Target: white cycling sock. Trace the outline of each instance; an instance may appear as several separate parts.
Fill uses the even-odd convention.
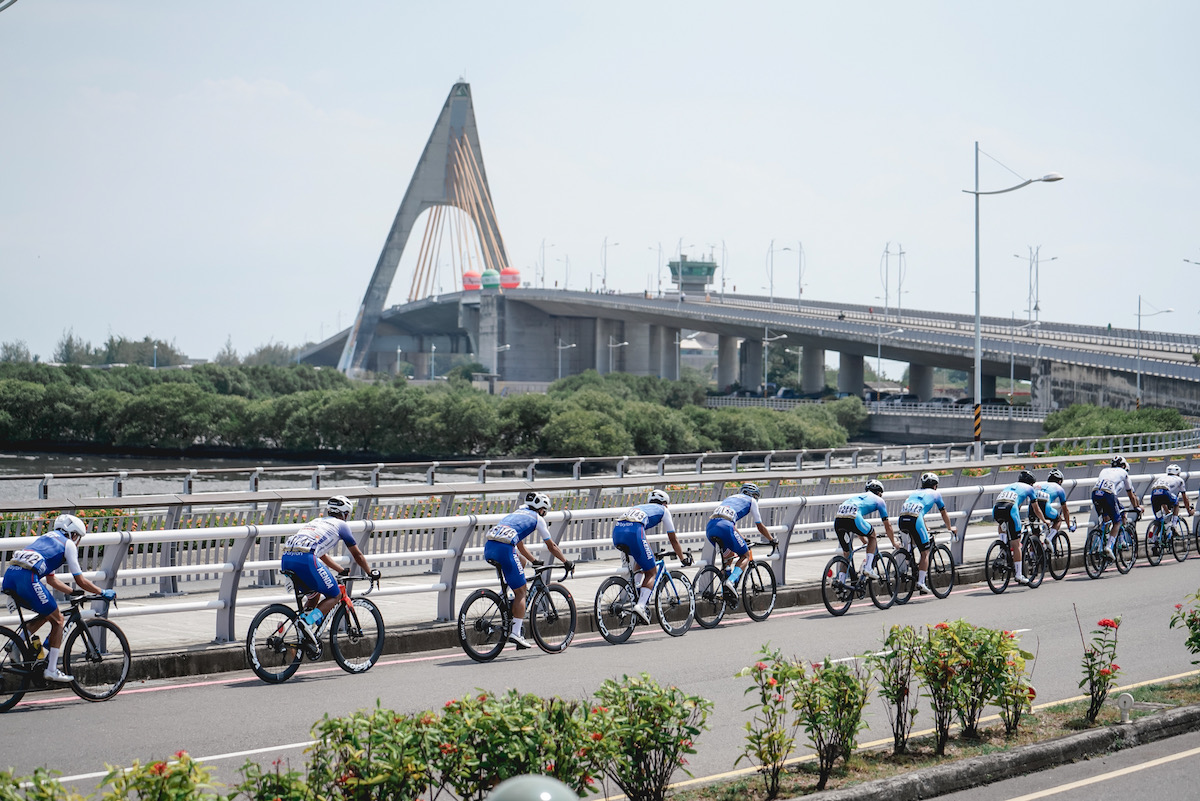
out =
[[[1014,563],[1015,575],[1019,577],[1023,577],[1023,561],[1015,561]]]
[[[927,570],[919,570],[918,577],[918,584],[925,584],[926,582],[927,574]]]
[[[864,567],[865,570],[871,570],[875,557],[875,553],[868,553],[865,558]]]
[[[56,667],[60,652],[60,648],[54,647],[47,647],[48,663],[48,667],[52,668]]]
[[[639,594],[639,604],[643,606],[647,605],[650,599],[651,591],[651,587],[641,587]]]
[[[514,618],[512,625],[512,633],[516,636],[522,636],[522,632],[524,620],[523,618]]]

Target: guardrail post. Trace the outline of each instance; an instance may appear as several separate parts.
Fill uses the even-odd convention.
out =
[[[581,470],[584,460],[585,459],[581,457],[576,460],[573,466],[573,478],[578,481],[581,477]]]
[[[526,472],[526,480],[531,482],[535,480],[536,474],[536,466],[540,460],[536,458],[534,458],[527,467]]]
[[[43,478],[39,485],[38,496],[39,501],[40,500],[48,499],[49,485],[53,477],[53,474],[48,473],[44,474]]]
[[[622,457],[617,464],[617,478],[623,478],[625,474],[625,467],[629,460],[629,457]]]
[[[477,483],[486,483],[487,477],[487,469],[490,464],[490,460],[484,460],[478,470],[477,479]]]
[[[775,569],[780,585],[787,585],[787,556],[793,534],[807,502],[807,498],[803,496],[798,496],[793,500],[797,501],[794,511],[789,515],[786,524],[786,530],[780,540],[778,567]]]
[[[184,594],[178,589],[178,575],[165,575],[157,577],[156,582],[159,589],[150,593],[149,597],[170,597]],[[165,525],[166,530],[178,530],[183,512],[183,505],[176,504],[168,507]],[[161,559],[167,563],[158,566],[177,566],[178,542],[172,541],[164,544],[166,548],[166,555]]]
[[[426,483],[430,485],[434,484],[436,480],[436,471],[440,464],[438,461],[433,461],[428,468],[426,472]]]
[[[665,464],[667,460],[666,456],[661,457],[657,464],[657,475],[661,476],[665,474]]]
[[[977,495],[970,502],[965,514],[961,519],[961,523],[957,526],[958,532],[958,536],[951,549],[953,558],[956,566],[962,564],[964,559],[964,551],[966,535],[970,519],[978,502],[986,489],[979,485]]]
[[[855,449],[852,455],[852,467],[857,468],[858,466],[858,459],[861,449]]]
[[[321,474],[325,469],[325,465],[317,465],[312,474],[311,483],[311,489],[315,491],[321,489]]]
[[[831,467],[831,462],[833,450],[827,450],[825,453],[824,463],[824,467],[827,469]]]
[[[466,545],[475,529],[478,518],[474,515],[467,515],[455,529],[451,537],[448,549],[454,552],[452,556],[445,558],[438,582],[445,586],[438,591],[437,612],[439,622],[456,619],[455,601],[457,580]]]
[[[118,498],[123,496],[124,481],[128,474],[127,471],[120,471],[114,479],[113,484],[113,489],[112,496]]]
[[[706,454],[701,454],[696,461],[694,470],[698,474],[704,474],[703,465]]]
[[[224,604],[217,612],[214,642],[231,642],[239,639],[235,629],[237,596],[245,563],[248,556],[258,542],[258,526],[251,525],[244,527],[246,534],[235,542],[229,553],[232,570],[222,576],[217,598]]]
[[[251,475],[249,479],[249,483],[248,492],[258,492],[260,487],[260,482],[264,467],[258,466]]]
[[[730,472],[737,472],[740,459],[742,452],[740,451],[734,454],[731,459],[730,464]]]
[[[770,472],[771,466],[772,458],[775,453],[775,450],[771,450],[765,455],[764,460],[764,471]]]
[[[803,469],[803,464],[804,458],[807,453],[807,449],[802,449],[796,456],[796,470],[799,471]]]
[[[884,460],[884,451],[882,447],[877,452],[877,465],[882,467]]]
[[[380,474],[384,467],[384,463],[377,463],[371,474],[370,482],[370,486],[374,487],[378,487]]]

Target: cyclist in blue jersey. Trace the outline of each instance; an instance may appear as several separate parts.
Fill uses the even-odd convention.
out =
[[[1101,470],[1094,486],[1091,498],[1100,526],[1106,518],[1112,522],[1104,547],[1105,553],[1109,558],[1114,560],[1113,547],[1123,519],[1123,511],[1119,498],[1120,493],[1124,492],[1128,497],[1134,509],[1141,513],[1141,505],[1133,490],[1132,482],[1128,474],[1128,464],[1124,457],[1117,455],[1110,460],[1110,467]]]
[[[352,558],[373,581],[380,577],[379,571],[373,570],[359,548],[347,522],[352,506],[347,497],[338,495],[329,498],[325,505],[325,515],[310,520],[284,542],[281,569],[294,574],[301,590],[313,594],[306,606],[310,607],[302,615],[309,626],[317,626],[339,600],[340,590],[333,574],[344,576],[351,571],[344,569],[329,555],[340,542],[344,543]],[[312,607],[317,594],[323,597]]]
[[[1037,503],[1050,525],[1044,532],[1043,538],[1047,553],[1051,552],[1053,540],[1066,524],[1071,532],[1076,531],[1076,523],[1072,519],[1066,501],[1066,493],[1062,486],[1064,475],[1057,467],[1050,471],[1045,482],[1039,482],[1034,485]]]
[[[48,591],[46,586],[64,594],[71,594],[71,588],[54,573],[65,563],[75,583],[86,592],[101,595],[109,602],[117,597],[114,590],[101,588],[83,576],[78,557],[78,544],[86,532],[85,524],[75,515],[63,514],[55,518],[53,530],[39,537],[27,548],[13,552],[0,585],[3,592],[11,593],[18,604],[33,611],[37,616],[28,623],[27,630],[31,636],[48,620],[52,626],[47,642],[46,657],[47,663],[42,674],[46,680],[57,683],[72,682],[72,676],[64,673],[57,667],[65,623],[64,617]]]
[[[920,552],[916,588],[921,595],[929,594],[930,590],[926,583],[929,559],[930,543],[930,536],[924,521],[924,516],[936,507],[940,512],[944,523],[952,536],[957,533],[951,522],[942,497],[938,489],[939,479],[936,473],[926,472],[920,478],[921,488],[910,494],[902,506],[898,520],[898,528]]]
[[[1014,578],[1019,584],[1028,585],[1029,579],[1023,575],[1023,557],[1021,545],[1022,524],[1021,519],[1021,505],[1028,504],[1030,514],[1035,515],[1048,530],[1049,523],[1041,505],[1037,502],[1037,493],[1034,487],[1035,477],[1027,470],[1021,470],[1018,481],[1003,488],[997,493],[992,512],[1002,542],[1007,528],[1008,544],[1013,557]]]
[[[739,493],[723,499],[712,514],[706,526],[706,537],[721,549],[726,561],[736,555],[738,559],[726,580],[725,587],[736,593],[736,584],[752,557],[751,550],[735,526],[736,521],[748,515],[761,535],[773,543],[777,542],[762,521],[757,502],[760,497],[760,491],[757,485],[747,481],[741,487]]]
[[[1177,464],[1172,464],[1167,467],[1165,474],[1156,478],[1152,483],[1150,489],[1152,512],[1164,525],[1171,522],[1167,516],[1178,516],[1180,502],[1185,505],[1189,514],[1194,514],[1194,509],[1186,491],[1186,485],[1181,475],[1181,469]]]
[[[522,635],[526,607],[527,581],[523,569],[526,562],[541,565],[542,561],[536,559],[522,540],[536,531],[551,554],[562,562],[568,573],[574,569],[574,563],[568,560],[552,539],[544,518],[551,506],[550,496],[540,492],[528,492],[522,507],[504,517],[487,533],[483,554],[485,561],[500,568],[513,596],[511,607],[513,625],[508,639],[519,649],[531,648],[530,644]]]
[[[660,489],[653,489],[648,496],[647,503],[632,507],[619,517],[612,534],[614,545],[623,550],[634,560],[643,576],[637,603],[632,610],[646,625],[650,622],[647,606],[657,573],[655,557],[646,538],[646,531],[662,523],[676,556],[684,567],[692,565],[691,555],[685,554],[677,539],[675,528],[668,506],[670,499],[669,494]]]
[[[848,567],[852,548],[850,537],[854,535],[866,542],[866,556],[862,570],[863,574],[871,578],[878,578],[873,569],[873,563],[877,550],[877,538],[872,525],[865,520],[866,515],[877,514],[881,518],[887,535],[894,548],[898,547],[891,523],[888,517],[886,505],[882,498],[884,487],[880,481],[873,479],[866,482],[864,492],[846,499],[838,507],[834,523],[834,528]],[[848,573],[844,572],[836,579],[845,584],[848,580]]]

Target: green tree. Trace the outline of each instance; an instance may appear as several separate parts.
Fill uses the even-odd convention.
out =
[[[555,413],[543,430],[543,439],[550,456],[608,456],[629,454],[632,450],[632,440],[628,432],[618,423],[600,412],[574,407]]]
[[[20,339],[13,341],[0,343],[0,362],[19,362],[28,363],[37,360],[31,354],[25,341]]]
[[[526,393],[502,398],[498,406],[497,452],[520,456],[544,452],[542,432],[559,403],[547,396],[535,393]]]
[[[32,382],[8,379],[0,381],[0,442],[28,442],[37,438],[38,422],[45,395],[45,387]]]

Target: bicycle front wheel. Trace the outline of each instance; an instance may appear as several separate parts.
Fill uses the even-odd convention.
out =
[[[717,626],[723,618],[726,610],[724,580],[722,572],[712,565],[708,565],[699,572],[694,583],[694,588],[696,608],[695,619],[702,627],[711,629]]]
[[[352,612],[343,604],[339,604],[331,619],[329,640],[332,653],[338,665],[348,673],[361,673],[370,669],[381,656],[384,646],[384,622],[381,614],[374,604],[363,597],[353,601]]]
[[[628,580],[621,576],[612,576],[604,580],[598,589],[594,604],[594,609],[597,626],[603,638],[611,644],[621,644],[629,638],[636,624],[632,610],[637,601]]]
[[[1163,536],[1161,536],[1162,527],[1159,520],[1154,520],[1150,522],[1145,539],[1145,551],[1147,560],[1151,566],[1158,566],[1161,562],[1163,551]]]
[[[1185,528],[1182,523],[1178,521],[1174,521],[1169,530],[1171,538],[1170,544],[1173,555],[1177,561],[1181,562],[1187,559],[1190,548]]]
[[[1090,530],[1087,535],[1085,542],[1085,552],[1084,559],[1085,569],[1089,578],[1096,579],[1101,575],[1107,565],[1107,558],[1104,552],[1104,539],[1105,535],[1102,530]]]
[[[63,663],[65,671],[73,677],[71,689],[80,697],[90,701],[104,701],[117,694],[127,680],[131,663],[131,654],[127,639],[121,629],[106,619],[92,618],[74,627],[63,648]]]
[[[1071,544],[1067,533],[1058,533],[1051,541],[1051,549],[1046,555],[1050,574],[1056,581],[1064,578],[1070,566],[1071,558]]]
[[[477,662],[487,662],[499,655],[505,644],[511,625],[510,612],[506,604],[494,590],[480,588],[474,591],[461,606],[457,622],[457,631],[460,644],[468,656]]]
[[[753,559],[742,577],[741,595],[746,613],[752,620],[760,622],[766,620],[774,609],[777,597],[777,591],[775,575],[769,563]]]
[[[1010,566],[1010,558],[1009,548],[1006,543],[997,540],[990,545],[986,554],[984,567],[986,582],[993,593],[998,594],[1002,593],[1008,586],[1012,573]]]
[[[956,576],[953,557],[947,545],[939,545],[931,550],[929,568],[927,578],[927,585],[937,599],[947,598],[953,588]]]
[[[1114,546],[1114,554],[1116,558],[1116,567],[1121,574],[1127,574],[1132,568],[1136,560],[1136,539],[1132,537],[1127,527],[1122,529]]]
[[[914,560],[909,550],[901,548],[892,552],[892,557],[896,567],[896,592],[895,603],[899,605],[906,604],[913,594],[917,577],[917,564]]]
[[[538,593],[531,606],[530,615],[531,632],[539,647],[547,653],[559,653],[566,649],[572,641],[576,630],[577,620],[577,609],[572,595],[566,587],[558,583],[551,583]]]
[[[879,552],[876,556],[873,567],[877,577],[869,582],[869,591],[873,602],[878,609],[886,609],[893,605],[896,599],[897,591],[897,569],[894,559],[889,553]]]
[[[269,683],[279,683],[287,680],[296,672],[304,656],[303,636],[299,630],[296,611],[282,604],[272,604],[259,611],[249,626],[246,642],[246,657],[254,673],[262,680]]]
[[[6,711],[19,702],[28,689],[32,659],[27,656],[24,643],[18,635],[9,629],[0,627],[0,712]]]
[[[821,593],[823,602],[828,612],[834,616],[841,616],[848,610],[852,602],[854,594],[853,590],[844,583],[842,578],[843,574],[847,574],[848,566],[847,558],[840,556],[833,556],[826,565],[822,575],[821,584]]]
[[[671,636],[681,636],[690,629],[695,616],[695,600],[690,579],[682,571],[673,570],[662,578],[655,593],[655,608],[661,629]]]
[[[1039,538],[1030,538],[1023,553],[1023,568],[1028,581],[1028,586],[1035,589],[1041,585],[1044,579],[1046,571],[1046,558],[1044,549]]]

